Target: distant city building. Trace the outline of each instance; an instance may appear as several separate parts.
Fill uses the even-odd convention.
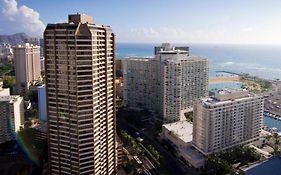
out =
[[[45,64],[44,51],[44,47],[45,49],[44,44],[44,40],[42,39],[38,40],[40,41],[40,64],[41,72],[44,72],[45,70],[45,65],[44,62]]]
[[[12,62],[13,58],[13,53],[12,46],[9,44],[0,44],[0,62],[3,63]]]
[[[44,39],[41,38],[39,41],[40,51],[40,57],[44,57]]]
[[[40,47],[40,65],[41,71],[44,71],[45,70],[45,66],[44,61],[45,63],[44,52],[44,39],[40,39],[39,41]]]
[[[155,47],[155,52],[156,54],[154,58],[129,58],[123,61],[124,91],[124,105],[133,108],[142,108],[156,111],[160,113],[161,119],[164,123],[170,123],[184,120],[184,113],[192,110],[193,102],[199,98],[207,96],[208,90],[208,62],[206,58],[191,56],[189,56],[189,47],[171,47],[169,43],[165,43],[160,47]]]
[[[116,158],[115,117],[115,58],[114,54],[115,42],[115,36],[110,27],[108,26],[93,24],[92,17],[84,15],[76,14],[68,16],[68,23],[48,24],[44,33],[46,87],[48,128],[49,156],[50,174],[54,175],[65,174],[85,174],[110,175],[116,173],[117,157]]]
[[[32,81],[37,80],[39,79],[41,74],[40,69],[40,47],[38,46],[34,46],[28,43],[26,43],[22,45],[18,45],[13,48],[14,54],[15,69],[16,81],[16,89],[18,94],[26,94],[29,89],[30,84],[31,86]]]
[[[24,43],[28,43],[33,45],[36,46],[40,46],[40,42],[39,38],[26,38],[25,40],[24,38]]]
[[[122,60],[116,60],[116,64],[115,62],[116,66],[116,70],[114,71],[116,71],[116,75],[118,76],[122,76],[123,74],[122,64]]]
[[[45,85],[41,85],[43,86],[39,86],[38,89],[38,100],[39,116],[39,120],[42,121],[47,121],[46,101],[46,89]]]
[[[262,129],[263,105],[263,97],[245,91],[224,89],[216,92],[209,98],[204,98],[196,103],[194,106],[193,123],[193,143],[196,148],[204,154],[207,155],[227,149],[237,145],[249,143],[258,140]]]
[[[175,51],[176,50],[178,50],[185,51],[188,56],[189,54],[189,47],[185,46],[181,46],[183,47],[179,46],[174,47],[173,48],[170,43],[164,43],[160,46],[158,46],[154,47],[154,55],[158,55],[160,52],[165,51],[170,51],[172,47]]]
[[[45,70],[45,58],[44,57],[40,57],[40,68],[43,73]]]
[[[1,84],[0,91],[0,144],[4,143],[7,141],[15,140],[16,132],[20,130],[24,123],[24,115],[23,102],[23,98],[19,96],[11,96],[8,88],[6,89],[2,89],[2,85]]]

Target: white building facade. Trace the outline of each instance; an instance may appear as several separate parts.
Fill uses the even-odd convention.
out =
[[[244,91],[232,90],[225,89],[217,91],[211,98],[204,98],[196,103],[194,106],[193,129],[193,145],[205,155],[207,155],[227,149],[237,145],[250,143],[257,140],[260,135],[262,127],[263,107],[263,97]]]
[[[37,80],[39,79],[41,75],[40,62],[40,48],[39,46],[35,46],[31,44],[27,43],[24,44],[15,46],[13,49],[14,53],[15,70],[16,80],[16,87],[17,93],[22,95],[26,93],[28,91],[32,81]]]
[[[20,129],[24,124],[24,114],[23,101],[23,97],[17,96],[10,96],[9,89],[2,89],[1,87],[0,92],[0,144],[8,141],[15,140],[16,132],[20,130]]]
[[[191,56],[189,56],[189,47],[171,47],[170,44],[165,43],[160,47],[155,47],[155,58],[129,58],[123,61],[124,83],[124,105],[133,108],[143,108],[153,110],[159,113],[163,123],[170,123],[184,120],[184,113],[192,110],[194,100],[207,96],[208,88],[208,62],[206,58]]]

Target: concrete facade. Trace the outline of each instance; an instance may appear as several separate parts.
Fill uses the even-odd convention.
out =
[[[22,95],[28,92],[30,86],[32,81],[37,80],[39,79],[41,74],[40,65],[40,47],[38,46],[34,46],[28,43],[23,44],[15,46],[13,49],[14,55],[15,68],[16,82],[16,90],[17,94],[21,94]]]
[[[159,113],[164,124],[165,123],[172,123],[185,119],[184,114],[185,113],[192,110],[193,102],[199,98],[207,96],[208,90],[208,62],[206,58],[191,56],[189,56],[188,47],[171,47],[169,44],[165,43],[160,47],[155,47],[155,52],[156,54],[154,58],[129,58],[123,61],[124,91],[124,105],[133,108],[139,108],[153,110]],[[185,50],[180,50],[176,48],[182,48]]]
[[[54,175],[65,174],[93,174],[106,175],[115,174],[117,162],[116,157],[116,140],[115,135],[116,131],[115,118],[115,57],[114,53],[115,43],[115,36],[110,27],[102,25],[93,24],[91,17],[85,15],[75,14],[69,16],[69,23],[48,24],[44,33],[46,85],[48,128],[49,156],[50,174]]]
[[[148,58],[129,58],[124,60],[122,65],[123,69],[124,84],[123,89],[123,104],[132,108],[152,110],[159,111],[159,98],[160,94],[159,87],[159,82],[159,69],[157,69],[159,64],[156,59]]]
[[[259,138],[262,128],[263,106],[263,97],[245,91],[224,89],[218,91],[211,97],[200,100],[194,105],[193,126],[193,145],[204,154],[207,155],[227,149],[237,145],[249,143],[255,141]]]
[[[0,92],[0,144],[5,142],[8,141],[15,140],[16,136],[16,132],[20,130],[20,129],[24,124],[24,113],[23,102],[23,98],[19,96],[11,96],[9,93],[9,89],[2,89],[1,87]]]

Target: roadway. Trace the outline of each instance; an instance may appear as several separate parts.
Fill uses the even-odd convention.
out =
[[[164,149],[160,143],[155,140],[152,133],[147,133],[139,129],[125,121],[117,118],[117,126],[118,130],[124,130],[130,134],[130,135],[134,136],[136,131],[140,133],[140,137],[144,139],[145,140],[141,143],[145,146],[151,145],[159,152],[162,157],[163,162],[162,160],[161,162],[168,172],[168,174],[174,175],[174,174],[178,175],[187,174],[186,168],[182,165],[180,161],[176,158],[169,152],[165,149]],[[147,174],[151,173],[152,175],[157,174],[159,174],[157,170],[153,164],[146,158],[144,158],[148,160],[147,162],[143,164],[144,173]],[[148,172],[145,171],[147,168]]]

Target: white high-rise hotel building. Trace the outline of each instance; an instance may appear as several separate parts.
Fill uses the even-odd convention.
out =
[[[184,118],[184,113],[192,109],[193,101],[207,95],[208,77],[208,62],[206,58],[191,56],[189,56],[189,47],[171,47],[170,44],[166,43],[159,47],[155,47],[155,58],[129,58],[123,62],[124,76],[124,105],[133,108],[141,108],[158,111],[164,123],[169,123],[178,121],[182,118]]]
[[[206,155],[207,155],[227,149],[237,145],[249,143],[258,140],[262,128],[263,106],[263,97],[245,91],[231,90],[224,89],[216,92],[213,96],[199,100],[194,106],[193,129],[193,145],[201,152]]]

